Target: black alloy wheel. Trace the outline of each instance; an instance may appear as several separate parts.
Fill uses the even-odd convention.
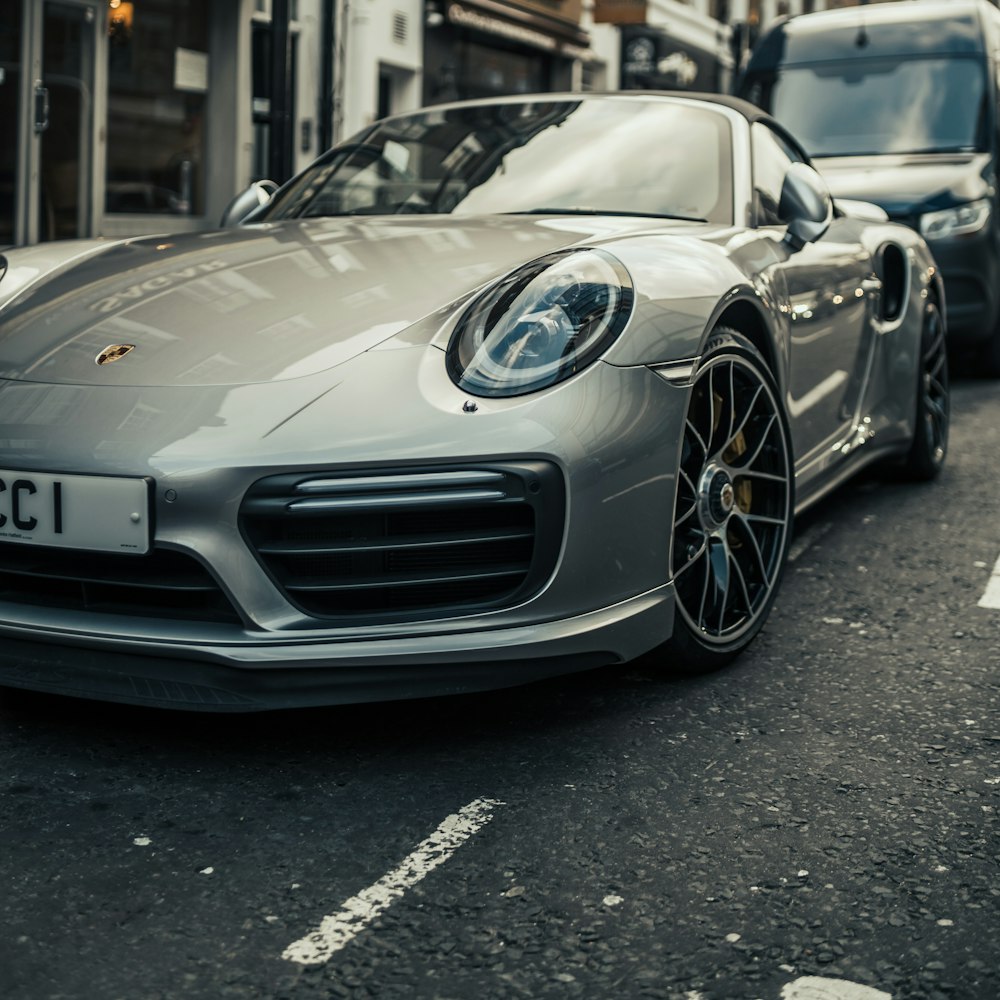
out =
[[[788,422],[773,379],[761,355],[749,341],[733,331],[721,329],[714,333],[692,383],[680,459],[673,525],[671,567],[676,597],[675,630],[666,650],[680,670],[703,671],[718,668],[737,656],[759,632],[775,599],[787,555],[794,510],[794,474]]]

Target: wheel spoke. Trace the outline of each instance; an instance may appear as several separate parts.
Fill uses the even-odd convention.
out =
[[[730,363],[729,370],[729,382],[727,399],[729,412],[729,425],[724,444],[722,451],[726,448],[733,439],[735,432],[736,402],[737,397],[736,393],[735,378],[735,365]]]
[[[687,430],[692,434],[693,434],[705,457],[707,460],[708,454],[708,446],[695,426],[688,418],[685,425]]]
[[[704,629],[704,624],[705,606],[710,584],[712,580],[711,561],[709,556],[702,561],[705,568],[704,582],[702,592],[701,599],[697,621],[697,627]]]
[[[750,457],[740,464],[739,468],[741,472],[748,471],[754,465],[761,454],[778,419],[776,414],[772,414],[768,421],[759,441],[754,448]]]
[[[935,399],[925,394],[924,402],[929,414],[935,421],[943,424],[947,419],[947,413],[941,404]]]
[[[721,390],[716,386],[714,375],[718,367],[712,369],[713,376],[712,393],[712,432],[709,444],[709,455],[714,458],[722,454],[731,438],[735,421],[734,412],[734,367],[731,362],[728,366],[728,377],[721,375],[722,385]]]
[[[788,479],[784,476],[741,467],[737,471],[737,478],[746,477],[779,483],[787,485]]]
[[[711,565],[712,575],[715,583],[714,596],[719,605],[718,612],[718,629],[717,634],[721,635],[724,630],[724,619],[730,591],[730,576],[729,569],[730,557],[727,544],[721,539],[712,538],[709,544],[709,558]],[[717,599],[721,593],[721,600]]]
[[[707,541],[703,541],[701,545],[698,549],[679,570],[675,571],[674,576],[675,582],[690,568],[704,556],[707,550]]]
[[[735,571],[743,596],[747,616],[753,615],[753,604],[744,574],[739,564],[739,560],[734,555],[732,559],[732,566]]]
[[[772,579],[755,531],[743,515],[734,515],[730,520],[729,524],[738,528],[741,539],[749,544],[750,553],[758,571],[762,582],[766,588],[770,588]]]
[[[675,522],[675,527],[678,527],[690,518],[697,510],[697,499],[684,513],[678,516]]]
[[[775,517],[751,513],[742,513],[743,520],[758,522],[782,527],[785,523],[784,519]]]
[[[758,386],[750,402],[742,419],[739,424],[731,434],[729,440],[726,444],[726,451],[734,443],[737,438],[744,430],[753,412],[759,398],[763,390],[763,386]]]
[[[940,370],[945,361],[944,340],[943,336],[938,335],[934,342],[925,354],[924,359],[925,369],[929,369],[930,364],[933,360],[935,371]]]

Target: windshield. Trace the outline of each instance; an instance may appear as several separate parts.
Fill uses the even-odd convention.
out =
[[[780,71],[771,91],[769,111],[799,139],[812,157],[897,153],[974,151],[983,148],[985,126],[984,75],[981,63],[976,58],[942,57],[934,58],[861,59],[792,67]]]
[[[328,153],[283,190],[253,221],[298,217],[416,213],[483,214],[508,213],[622,214],[678,217],[727,223],[732,221],[732,179],[729,122],[719,110],[659,100],[623,99],[480,104],[428,110],[391,119]]]

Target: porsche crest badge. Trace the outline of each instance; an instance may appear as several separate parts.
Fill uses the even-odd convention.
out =
[[[119,344],[117,345],[110,345],[101,351],[95,359],[96,365],[103,365],[111,363],[120,359],[133,350],[136,345],[128,344]]]

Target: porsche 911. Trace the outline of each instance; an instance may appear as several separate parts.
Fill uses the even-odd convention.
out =
[[[741,653],[762,628],[778,592],[796,515],[873,462],[892,464],[912,480],[934,479],[946,457],[949,415],[943,284],[923,238],[868,204],[835,202],[794,137],[753,106],[728,97],[626,93],[543,95],[441,105],[382,120],[334,148],[274,193],[258,183],[234,202],[221,229],[176,235],[63,242],[9,250],[0,261],[0,684],[87,698],[192,710],[243,711],[471,692],[648,657],[665,670],[715,670]]]

